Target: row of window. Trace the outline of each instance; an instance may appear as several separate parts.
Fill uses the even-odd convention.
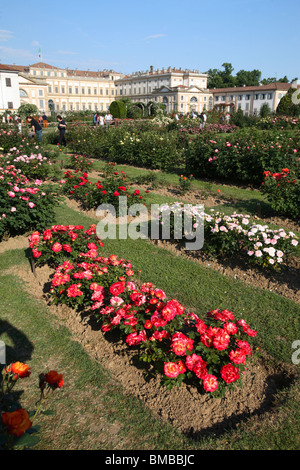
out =
[[[58,93],[65,94],[66,92],[66,88],[62,86],[59,92],[59,88],[60,87],[56,86],[54,88],[54,93]],[[69,87],[69,94],[79,94],[79,87],[75,87],[74,92],[72,87]],[[52,86],[48,86],[48,93],[52,93],[53,91],[52,92],[53,87]],[[86,90],[85,88],[81,88],[81,94],[86,94]],[[87,90],[87,94],[90,95],[92,94],[91,88],[88,88]],[[99,95],[98,90],[96,87],[94,90],[94,95]],[[104,95],[102,87],[100,90],[100,95]],[[105,89],[106,95],[109,95],[109,89]],[[111,93],[113,95],[114,95],[114,91],[112,88]]]
[[[269,93],[267,94],[263,93],[253,94],[255,100],[262,99],[262,100],[267,99],[273,99],[273,93]],[[248,95],[238,95],[238,101],[242,101],[244,99],[248,101],[249,100],[250,100],[252,95]],[[225,95],[223,96],[215,96],[215,101],[218,102],[220,97],[220,101],[224,101],[226,100],[226,96]],[[229,101],[233,101],[235,97],[234,95],[231,95],[227,97]]]
[[[62,77],[66,76],[66,73],[62,72],[53,71],[55,72],[48,71],[44,73],[44,71],[42,70],[38,72],[39,71],[34,70],[33,73],[34,77],[35,76],[39,74],[42,76],[51,76],[51,74],[56,77],[58,76]]]
[[[70,103],[68,107],[65,103],[61,105],[57,104],[55,105],[57,106],[53,105],[52,109],[56,108],[57,111],[68,111],[66,110],[73,111],[84,111],[88,110],[101,111],[109,109],[109,105],[104,106],[106,105],[100,104],[99,107],[96,103],[93,108],[91,104],[86,105],[84,104],[81,105],[79,104],[74,105]],[[40,106],[40,110],[44,108],[44,106]],[[51,106],[49,106],[49,109],[51,109]]]

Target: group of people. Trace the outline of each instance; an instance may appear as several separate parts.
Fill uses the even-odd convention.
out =
[[[94,116],[94,125],[97,126],[102,126],[106,125],[106,129],[107,128],[111,125],[113,121],[113,117],[109,111],[104,115],[106,116],[100,115],[97,114],[99,113],[95,113]]]
[[[38,122],[40,120],[38,119],[37,119],[32,116],[28,116],[27,119],[33,133],[33,136],[37,136],[41,143],[42,143],[42,123]],[[57,115],[58,126],[55,132],[59,131],[59,137],[58,141],[59,145],[67,146],[66,145],[66,143],[65,134],[67,126],[61,115]]]

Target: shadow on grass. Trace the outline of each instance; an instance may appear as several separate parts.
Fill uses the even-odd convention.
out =
[[[20,330],[7,321],[0,319],[0,340],[4,342],[5,348],[5,358],[0,358],[5,360],[5,364],[0,363],[0,370],[3,365],[8,365],[15,362],[27,363],[31,359],[34,348],[34,346],[25,334]],[[1,404],[0,402],[0,410],[8,410],[13,403],[13,407],[22,407],[20,401],[24,390],[13,390],[5,398]],[[8,340],[14,345],[12,346],[8,345]]]

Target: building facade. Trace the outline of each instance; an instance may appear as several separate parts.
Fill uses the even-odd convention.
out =
[[[80,110],[105,111],[109,108],[110,103],[115,99],[115,80],[119,78],[123,75],[111,70],[97,71],[99,72],[64,69],[58,68],[42,62],[27,66],[13,66],[18,71],[19,79],[19,96],[20,104],[28,103],[36,105],[41,113],[49,113],[53,111],[59,112]]]
[[[201,73],[197,70],[185,70],[173,68],[161,69],[154,70],[152,65],[149,70],[137,72],[123,77],[119,79],[115,82],[117,99],[128,98],[133,102],[147,104],[152,101],[163,104],[167,113],[177,112],[180,113],[188,113],[192,111],[200,112],[204,109],[208,109],[213,106],[210,92],[207,88],[207,74]]]
[[[17,110],[20,105],[19,82],[19,77],[18,70],[12,67],[5,65],[0,64],[0,110],[7,110],[13,112]]]
[[[266,85],[250,86],[213,89],[210,90],[213,96],[214,108],[221,112],[228,112],[240,109],[247,115],[258,115],[262,106],[267,103],[271,112],[275,112],[278,105],[281,99],[288,91],[293,84],[277,82]]]
[[[152,102],[164,105],[166,113],[174,113],[185,114],[194,111],[198,113],[215,109],[220,112],[230,112],[240,109],[247,115],[259,114],[262,105],[267,102],[271,111],[275,111],[280,100],[294,84],[278,82],[266,85],[211,89],[207,88],[208,75],[197,70],[184,70],[180,68],[155,69],[152,65],[149,70],[136,72],[130,75],[126,75],[110,70],[97,71],[58,68],[43,62],[39,62],[30,66],[8,65],[0,65],[0,112],[7,110],[16,111],[21,104],[28,103],[36,105],[41,114],[51,112],[82,111],[105,112],[109,107],[112,101],[128,97],[133,103],[139,103],[143,106],[151,106]]]

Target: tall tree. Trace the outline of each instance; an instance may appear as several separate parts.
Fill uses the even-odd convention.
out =
[[[260,70],[255,69],[251,71],[247,71],[242,69],[242,70],[238,71],[236,75],[235,80],[236,86],[244,86],[242,85],[251,86],[258,86],[260,82],[261,74]]]

